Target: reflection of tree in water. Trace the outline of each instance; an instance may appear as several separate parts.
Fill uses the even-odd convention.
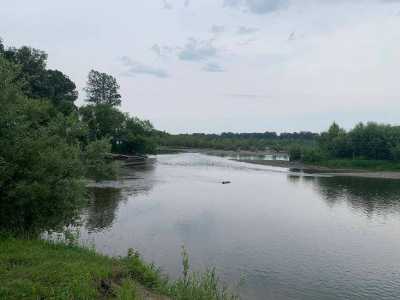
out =
[[[377,214],[400,213],[400,181],[396,180],[353,177],[302,177],[302,182],[312,184],[315,188],[323,197],[329,205],[334,205],[342,201],[346,201],[352,208],[359,210],[368,215]]]
[[[296,184],[300,182],[301,178],[301,176],[290,174],[288,174],[287,177],[288,181],[289,181],[294,184]]]
[[[122,194],[121,189],[113,188],[99,188],[95,187],[89,189],[89,198],[90,196],[89,204],[87,208],[87,215],[86,226],[89,231],[99,231],[111,227],[115,218],[115,215],[120,202],[123,198]]]
[[[86,228],[90,231],[101,231],[111,227],[116,217],[119,206],[122,201],[126,201],[135,196],[141,194],[146,193],[151,190],[155,183],[154,174],[154,166],[140,166],[142,167],[128,168],[123,168],[121,171],[121,179],[118,181],[105,182],[88,188],[89,194],[89,203],[85,212],[86,216]]]

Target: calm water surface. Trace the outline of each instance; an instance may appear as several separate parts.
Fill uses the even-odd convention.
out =
[[[94,244],[99,251],[112,255],[126,255],[128,247],[138,249],[147,261],[153,261],[172,277],[178,276],[181,271],[180,247],[185,244],[190,254],[192,268],[200,270],[213,265],[224,282],[235,283],[243,280],[238,292],[246,299],[400,299],[400,181],[391,180],[331,177],[305,177],[290,173],[283,169],[239,163],[227,159],[199,154],[158,155],[155,165],[125,171],[120,181],[106,183],[90,189],[92,201],[83,214],[85,220],[81,236],[82,240]],[[221,185],[222,180],[232,181],[230,185]]]

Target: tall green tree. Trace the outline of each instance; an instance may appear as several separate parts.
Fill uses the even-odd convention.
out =
[[[20,67],[20,71],[15,80],[23,84],[21,91],[29,98],[32,99],[41,99],[45,98],[51,101],[55,107],[65,114],[69,114],[76,109],[74,103],[78,96],[75,84],[64,74],[57,70],[46,70],[47,54],[40,50],[25,46],[18,48],[9,47],[5,49],[4,44],[0,43],[0,54],[8,61]]]
[[[83,198],[83,187],[81,179],[84,173],[84,169],[80,157],[80,149],[77,143],[69,143],[65,135],[59,134],[61,132],[70,133],[70,129],[65,127],[69,122],[59,122],[58,113],[50,103],[44,100],[32,101],[24,96],[16,79],[21,76],[16,72],[17,68],[5,59],[0,57],[0,169],[0,229],[21,230],[49,229],[68,224],[76,214],[77,210]]]
[[[154,137],[154,130],[153,126],[149,121],[140,119],[135,117],[131,117],[127,114],[122,112],[114,106],[121,104],[121,97],[118,92],[119,86],[115,78],[107,74],[92,70],[88,76],[88,83],[86,89],[89,104],[80,108],[79,111],[83,121],[88,125],[90,141],[95,141],[101,139],[107,139],[111,141],[111,149],[113,153],[134,154],[139,154],[154,153],[156,149],[156,145]]]
[[[108,138],[115,139],[119,134],[121,130],[124,125],[125,119],[125,114],[118,110],[118,109],[107,104],[101,104],[103,103],[95,105],[91,104],[90,105],[82,106],[79,110],[81,116],[83,121],[88,125],[89,131],[89,136],[92,141],[99,139]]]
[[[95,70],[90,70],[88,77],[87,86],[85,90],[87,94],[87,101],[96,104],[104,104],[114,106],[119,106],[121,103],[121,96],[119,93],[119,85],[114,77],[108,74],[99,72]]]
[[[69,79],[69,77],[57,70],[46,70],[41,76],[41,84],[37,88],[36,93],[39,97],[44,98],[51,100],[55,107],[59,109],[62,113],[68,114],[76,109],[74,103],[78,97],[78,92],[77,92],[75,83]]]
[[[88,177],[98,180],[115,174],[111,161],[105,160],[111,146],[108,140],[101,140],[93,142],[88,141],[87,136],[88,132],[86,124],[81,121],[77,113],[66,115],[62,114],[48,99],[37,99],[33,100],[27,97],[21,89],[23,85],[20,80],[22,71],[20,65],[15,65],[0,55],[0,198],[0,230],[25,231],[39,231],[47,229],[54,229],[70,224],[77,215],[80,207],[84,202],[84,187],[83,178]]]
[[[322,150],[330,157],[339,158],[343,158],[351,156],[352,152],[351,143],[346,132],[343,128],[340,128],[338,124],[334,122],[330,127],[328,131],[321,134],[321,136],[319,140],[319,144]]]
[[[4,58],[13,63],[21,67],[21,71],[17,76],[18,81],[23,82],[27,85],[24,86],[23,92],[30,98],[39,98],[43,95],[40,94],[43,76],[44,72],[45,74],[47,59],[47,54],[40,50],[25,46],[19,48],[10,47],[4,50],[3,53]]]

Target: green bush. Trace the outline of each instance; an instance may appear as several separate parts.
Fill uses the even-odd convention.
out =
[[[14,231],[25,230],[48,229],[69,224],[73,219],[83,199],[84,191],[81,179],[84,173],[80,156],[80,149],[78,144],[69,142],[67,136],[59,133],[71,131],[71,123],[62,121],[66,118],[55,110],[51,103],[43,100],[31,100],[22,95],[18,83],[14,83],[17,74],[14,68],[0,56],[0,82],[6,84],[0,84],[0,171],[0,229]]]
[[[109,159],[107,159],[107,155],[111,152],[111,145],[107,139],[103,139],[94,141],[88,144],[83,154],[84,158],[83,159],[85,163],[86,169],[86,177],[91,178],[97,181],[105,179],[112,179],[116,178],[117,174],[117,165]]]
[[[317,149],[311,148],[313,149],[304,149],[302,155],[302,159],[304,162],[313,163],[319,162],[323,160],[325,157],[323,153],[318,149]]]
[[[391,155],[393,159],[393,160],[398,161],[400,161],[400,144],[397,145],[391,148]]]
[[[302,159],[302,153],[303,149],[299,146],[298,145],[294,145],[290,147],[289,152],[290,161],[298,161]]]
[[[131,278],[136,280],[148,288],[169,296],[173,299],[178,300],[228,300],[239,299],[234,295],[224,286],[216,275],[215,269],[207,269],[204,273],[190,272],[189,267],[189,258],[185,248],[183,248],[182,255],[183,276],[175,281],[170,281],[153,264],[147,264],[141,259],[139,253],[131,249],[128,252],[128,256],[122,259],[123,263],[127,268]]]

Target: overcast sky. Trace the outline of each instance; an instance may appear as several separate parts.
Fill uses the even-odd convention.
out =
[[[68,75],[78,86],[81,104],[85,96],[83,90],[89,70],[94,69],[114,75],[120,83],[123,97],[122,110],[152,121],[157,128],[171,132],[219,132],[226,131],[247,132],[272,130],[276,131],[325,130],[334,119],[348,129],[359,121],[371,120],[396,124],[400,123],[400,1],[392,0],[122,0],[72,0],[66,1],[44,0],[13,0],[0,4],[0,34],[6,45],[18,46],[27,45],[44,50],[49,54],[48,67],[59,69]]]

